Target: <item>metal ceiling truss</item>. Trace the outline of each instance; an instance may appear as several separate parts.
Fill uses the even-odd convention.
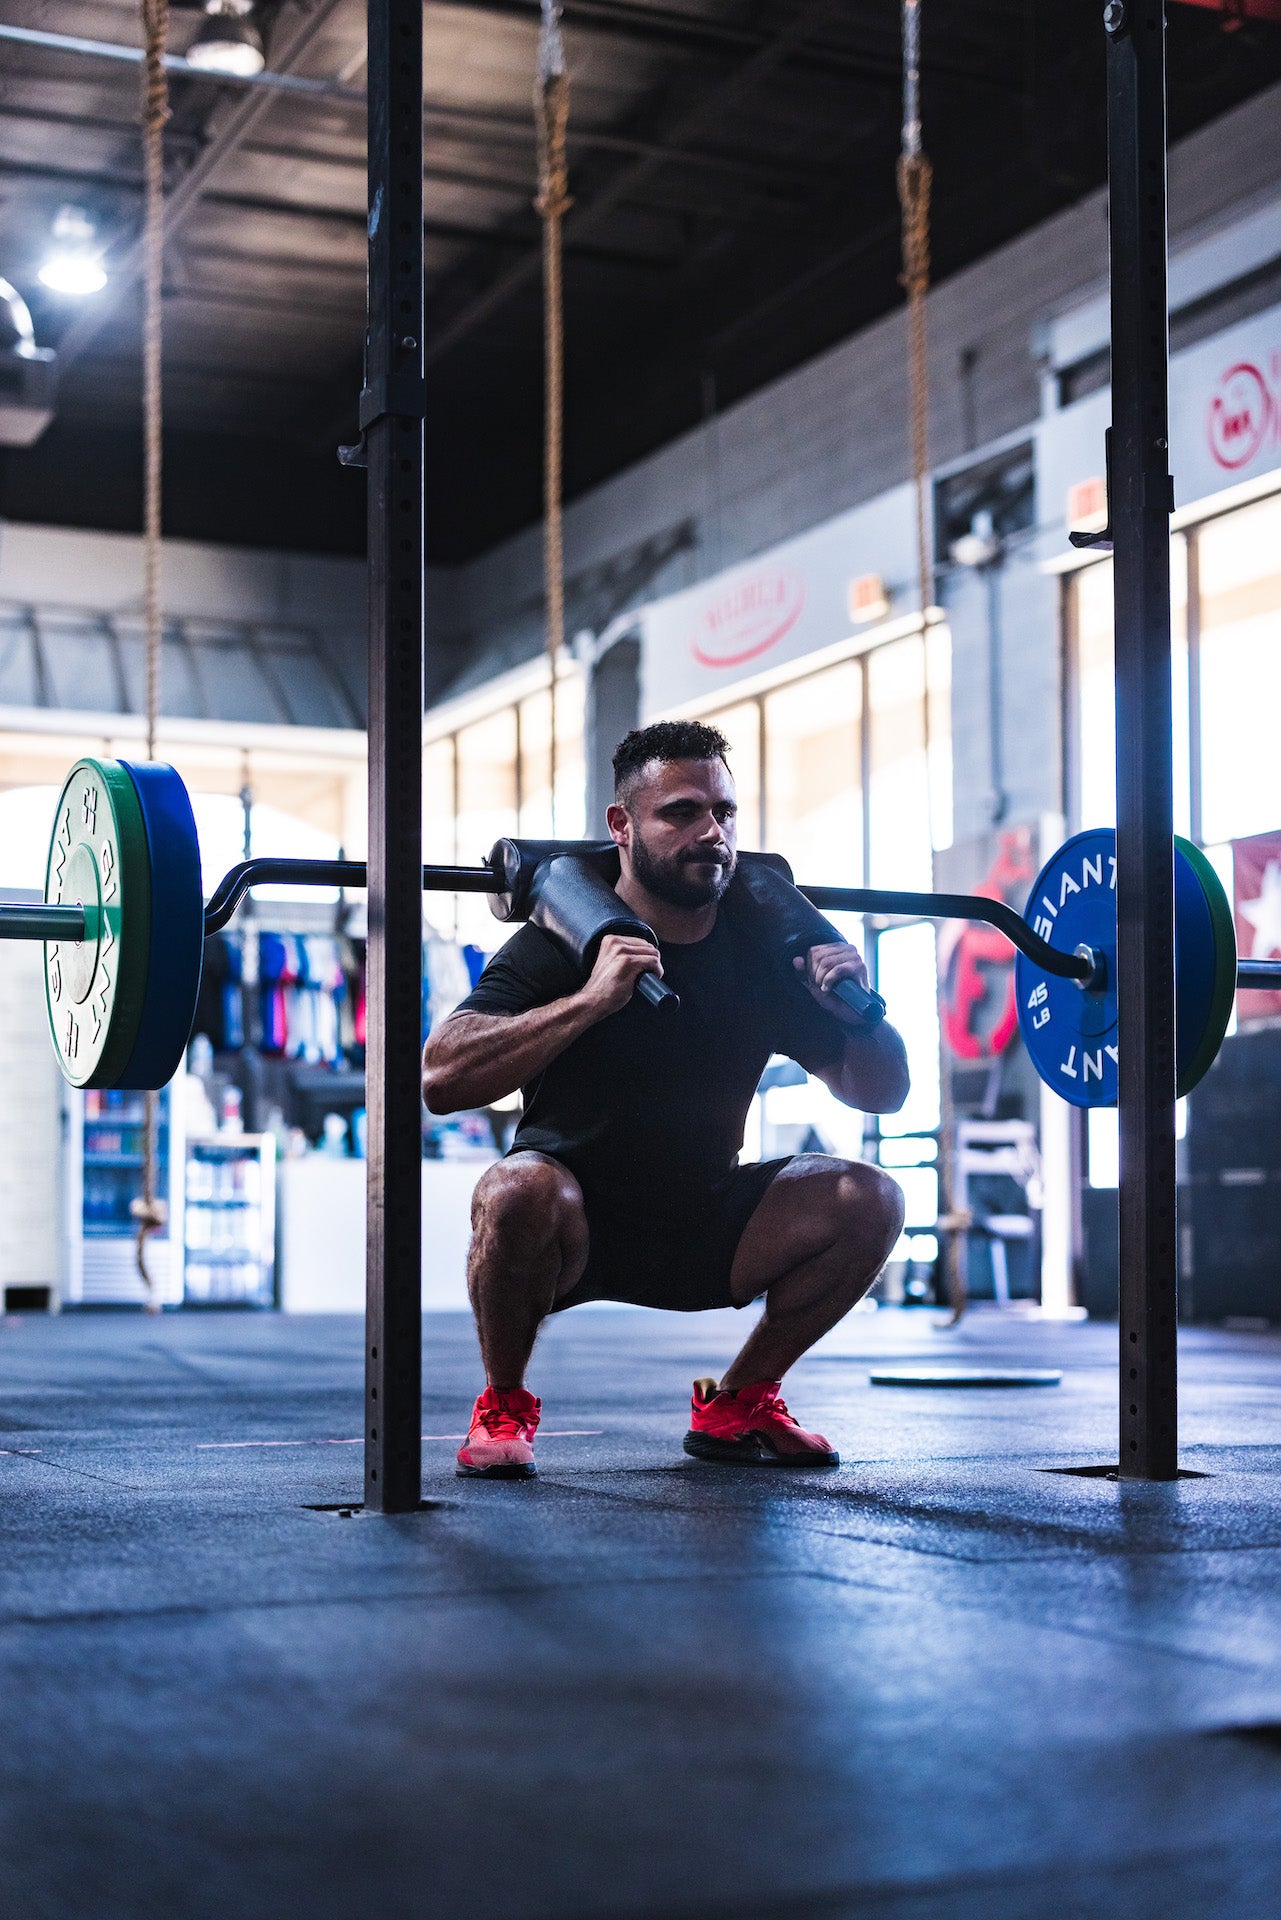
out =
[[[669,118],[655,151],[618,170],[597,192],[576,201],[564,224],[567,246],[595,230],[619,206],[633,199],[663,166],[671,163],[672,149],[746,97],[840,10],[839,0],[809,0],[783,30],[739,64],[718,83],[700,93],[692,105],[677,109]],[[518,261],[452,316],[433,326],[425,364],[434,365],[536,278],[540,270],[541,252],[536,244]]]

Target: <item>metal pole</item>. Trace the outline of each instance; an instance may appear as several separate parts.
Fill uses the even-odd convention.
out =
[[[368,475],[369,669],[369,861],[366,1064],[368,1121],[365,1505],[380,1512],[416,1511],[421,1501],[421,1076],[423,593],[423,385],[422,0],[368,0],[368,337],[360,417]]]
[[[1164,1481],[1177,1476],[1177,1348],[1172,711],[1169,555],[1168,372],[1164,0],[1111,0],[1106,7],[1112,358],[1111,524],[1114,558],[1118,853],[1120,1392],[1120,1477]]]

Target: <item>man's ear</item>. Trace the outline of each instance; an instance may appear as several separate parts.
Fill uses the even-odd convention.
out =
[[[630,830],[630,819],[625,807],[615,802],[607,806],[606,821],[612,839],[621,847],[625,847],[629,844]]]

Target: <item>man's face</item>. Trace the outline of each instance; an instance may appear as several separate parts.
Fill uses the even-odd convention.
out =
[[[722,760],[651,762],[625,808],[610,808],[610,827],[635,878],[655,897],[679,908],[696,909],[716,903],[724,893],[736,868],[736,799],[734,782]]]

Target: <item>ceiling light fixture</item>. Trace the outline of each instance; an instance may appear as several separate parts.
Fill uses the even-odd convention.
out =
[[[205,9],[207,17],[186,55],[188,65],[204,72],[250,79],[264,70],[265,56],[261,34],[252,21],[253,0],[206,0]]]
[[[957,564],[970,568],[981,568],[989,566],[1001,556],[1003,549],[1002,541],[994,526],[994,516],[989,509],[983,508],[974,513],[969,531],[953,541],[950,547],[950,558]]]
[[[15,338],[12,350],[19,358],[34,359],[41,357],[40,350],[36,347],[33,324],[29,308],[17,289],[7,280],[0,278],[0,302],[7,308],[11,327]]]
[[[98,242],[94,222],[82,208],[64,205],[57,212],[51,228],[53,247],[38,270],[38,280],[52,291],[71,297],[84,297],[99,292],[106,285],[108,276],[102,262],[102,248]]]

